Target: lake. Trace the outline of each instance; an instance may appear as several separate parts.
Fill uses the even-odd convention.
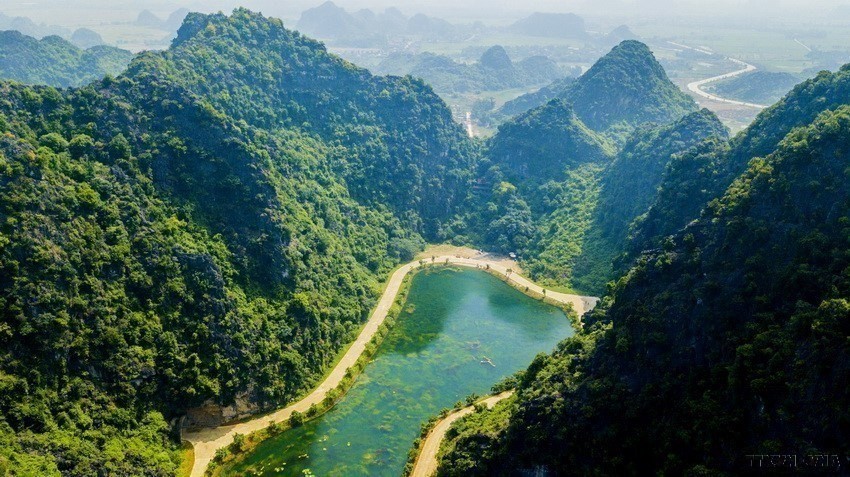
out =
[[[550,352],[558,342],[573,335],[573,329],[563,311],[526,296],[495,277],[482,271],[437,268],[417,274],[413,280],[407,302],[395,325],[370,363],[341,402],[323,416],[262,443],[244,460],[228,469],[223,475],[292,476],[377,476],[398,477],[403,470],[412,441],[418,436],[421,423],[471,394],[486,395],[498,380],[527,367],[538,352]]]

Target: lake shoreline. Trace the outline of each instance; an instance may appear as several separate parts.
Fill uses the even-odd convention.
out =
[[[342,383],[350,388],[365,365],[361,367],[359,361],[369,345],[373,354],[377,346],[373,340],[397,301],[403,284],[410,282],[410,272],[432,266],[457,266],[482,270],[501,277],[520,291],[535,298],[544,297],[549,301],[572,307],[579,314],[583,314],[587,307],[595,305],[596,298],[550,292],[519,275],[503,263],[497,263],[492,260],[455,256],[433,256],[430,260],[425,258],[400,266],[392,275],[371,317],[357,338],[340,361],[319,386],[304,398],[272,413],[234,424],[185,433],[183,438],[192,444],[195,449],[192,476],[215,475],[207,472],[207,468],[214,458],[229,462],[226,451],[219,450],[231,448],[236,437],[242,442],[234,450],[240,451],[245,442],[260,442],[270,436],[256,434],[251,440],[243,437],[264,431],[271,426],[278,426],[290,419],[294,413],[305,415],[312,407],[319,406],[331,395],[331,400],[324,411],[331,408],[343,394],[333,395]],[[314,413],[314,418],[321,413]]]

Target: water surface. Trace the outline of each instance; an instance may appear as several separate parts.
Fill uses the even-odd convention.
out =
[[[342,401],[328,413],[304,425],[261,443],[246,460],[229,470],[225,475],[292,476],[377,476],[398,477],[402,472],[411,443],[417,437],[421,422],[472,393],[483,395],[500,379],[528,366],[537,353],[551,351],[558,342],[574,333],[563,311],[528,297],[485,272],[472,270],[438,269],[415,275],[404,311],[371,362]]]

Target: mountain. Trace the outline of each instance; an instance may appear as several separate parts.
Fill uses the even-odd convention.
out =
[[[626,41],[615,48],[575,81],[563,81],[507,106],[516,109],[553,93],[557,97],[504,123],[487,145],[483,167],[495,169],[478,171],[483,181],[495,191],[478,213],[472,213],[467,223],[476,224],[468,234],[477,237],[486,246],[500,251],[517,253],[524,267],[535,279],[553,286],[564,286],[586,294],[602,294],[607,282],[615,277],[613,261],[626,249],[631,223],[645,212],[655,199],[657,187],[662,183],[666,166],[678,155],[712,137],[725,141],[728,134],[715,116],[707,111],[696,111],[695,103],[673,85],[646,46],[638,42]],[[515,187],[513,193],[529,210],[532,234],[520,241],[511,240],[512,232],[502,232],[488,224],[499,223],[500,214],[518,215],[498,204],[504,198],[502,181]],[[514,220],[507,222],[509,231],[518,229]]]
[[[800,78],[792,74],[779,72],[755,71],[745,75],[741,75],[730,79],[707,85],[707,90],[720,96],[752,103],[770,105],[775,103],[800,82]]]
[[[37,24],[29,18],[20,16],[12,17],[0,13],[0,31],[13,30],[17,31],[25,35],[34,37],[40,39],[49,36],[58,36],[66,38],[71,35],[71,31],[65,28],[59,26],[42,24]]]
[[[328,53],[323,45],[284,28],[280,21],[238,8],[230,16],[189,14],[170,50],[140,54],[122,75],[68,90],[0,81],[0,387],[0,468],[22,475],[175,475],[180,417],[220,422],[288,402],[313,384],[367,318],[380,289],[379,281],[401,260],[410,260],[426,238],[436,241],[469,193],[476,158],[473,147],[446,107],[426,85],[409,78],[379,78]]]
[[[397,53],[389,55],[375,70],[376,74],[411,75],[423,79],[438,92],[444,94],[499,90],[529,86],[548,82],[555,78],[561,77],[563,73],[555,62],[544,56],[533,56],[517,62],[512,61],[503,47],[496,45],[485,51],[477,63],[471,64],[459,63],[446,56],[429,53],[411,54]]]
[[[16,31],[0,32],[0,78],[31,84],[41,84],[59,87],[79,86],[101,78],[107,75],[116,75],[123,71],[133,57],[132,53],[117,48],[105,46],[95,46],[84,50],[57,36],[50,36],[40,40],[26,36]]]
[[[659,187],[672,183],[667,177],[672,164],[680,164],[683,156],[688,156],[705,147],[705,143],[724,144],[729,140],[728,132],[717,117],[706,108],[667,125],[641,127],[634,133],[602,176],[600,183],[599,197],[590,230],[582,245],[582,252],[575,260],[573,267],[573,283],[577,288],[602,293],[607,282],[617,277],[624,264],[619,262],[615,268],[615,259],[631,244],[630,232],[635,221],[641,219],[654,203],[664,200],[659,197]],[[672,207],[681,211],[689,210],[686,205],[676,202],[668,202]],[[544,263],[550,258],[552,263],[559,263],[557,258],[544,255],[536,260]]]
[[[762,113],[755,124],[727,147],[706,143],[675,160],[666,174],[678,172],[709,184],[715,175],[702,169],[730,167],[729,159],[747,158],[743,171],[706,206],[698,217],[647,252],[614,284],[599,308],[585,316],[581,334],[560,344],[551,356],[540,355],[517,381],[516,398],[457,426],[443,450],[439,475],[513,475],[535,469],[536,473],[622,475],[712,475],[748,473],[751,455],[802,452],[807,455],[847,455],[848,394],[845,384],[850,377],[848,254],[846,217],[850,214],[850,192],[846,179],[850,132],[850,106],[844,91],[847,69],[825,74],[796,88],[778,104]],[[674,202],[664,206],[674,208],[681,197],[669,196]]]
[[[85,28],[81,28],[74,31],[70,38],[70,42],[82,49],[87,49],[105,44],[102,38],[96,31]]]
[[[640,38],[626,25],[621,25],[604,36],[600,41],[602,45],[608,48],[611,48],[625,41],[631,40],[640,41]]]
[[[350,12],[330,1],[302,12],[296,28],[304,34],[331,41],[338,45],[369,47],[386,45],[389,36],[404,36],[408,35],[445,41],[463,33],[464,29],[459,28],[445,20],[425,15],[421,13],[408,17],[396,8],[389,8],[381,13],[366,9]]]
[[[524,94],[512,100],[508,101],[499,108],[497,112],[498,116],[505,118],[510,118],[542,105],[558,97],[575,79],[571,77],[564,77],[558,79],[534,92]]]
[[[596,162],[606,160],[610,154],[610,148],[586,126],[581,121],[569,104],[562,100],[556,99],[539,108],[534,109],[501,126],[488,146],[488,156],[493,163],[500,166],[508,175],[518,181],[530,180],[534,182],[562,178],[567,167],[586,162]]]
[[[663,68],[646,45],[635,40],[625,40],[615,47],[575,81],[570,78],[558,80],[536,92],[526,94],[506,103],[497,113],[500,117],[510,117],[537,106],[555,97],[563,98],[570,102],[578,115],[586,125],[595,131],[606,134],[622,145],[634,129],[644,123],[666,124],[698,109],[696,103],[670,81]]]
[[[510,32],[523,35],[544,37],[563,38],[586,39],[588,35],[585,28],[585,23],[583,19],[575,14],[567,13],[546,13],[536,12],[529,16],[515,22],[506,29]]]
[[[463,221],[470,225],[472,235],[488,249],[506,253],[517,253],[524,259],[539,252],[541,239],[539,230],[545,229],[547,234],[554,233],[554,228],[544,226],[546,218],[557,210],[568,211],[572,216],[579,217],[588,203],[586,196],[594,188],[586,183],[588,177],[592,183],[599,172],[612,158],[614,151],[610,143],[583,124],[567,102],[556,98],[543,106],[527,112],[501,125],[498,131],[487,143],[479,184],[490,189],[487,194],[479,198],[478,208]],[[569,283],[569,277],[562,277],[562,283]]]
[[[331,2],[327,1],[316,7],[303,11],[296,27],[300,31],[308,35],[320,38],[352,38],[362,34],[366,27],[365,23],[351,15],[344,9]]]
[[[632,129],[645,122],[666,123],[674,121],[690,112],[696,111],[697,107],[693,100],[670,81],[662,67],[645,44],[630,40],[622,42],[597,62],[562,94],[573,106],[579,117],[593,130],[604,132],[623,139]]]
[[[846,66],[835,72],[822,72],[816,77],[799,84],[781,100],[761,113],[747,129],[731,140],[732,147],[716,142],[710,142],[672,162],[671,167],[659,187],[658,199],[635,225],[632,239],[627,247],[626,259],[637,257],[644,250],[654,248],[661,239],[674,233],[696,217],[711,199],[722,194],[747,167],[750,160],[755,157],[763,157],[771,153],[783,138],[795,128],[804,127],[825,111],[841,106],[850,92],[850,66]]]
[[[607,282],[617,277],[613,262],[626,247],[632,222],[647,211],[656,198],[659,185],[663,182],[666,167],[680,155],[686,153],[708,140],[725,141],[728,137],[725,129],[715,115],[706,109],[686,116],[673,124],[659,126],[645,125],[636,131],[611,161],[571,174],[568,180],[547,190],[548,195],[558,190],[554,206],[538,220],[540,233],[524,256],[524,266],[532,275],[558,283],[567,284],[578,290],[598,295],[604,293]],[[532,206],[539,201],[530,199]]]
[[[167,19],[163,20],[155,14],[148,10],[142,10],[133,24],[144,27],[157,29],[169,32],[176,32],[189,12],[189,9],[181,8],[172,12]]]
[[[155,28],[159,28],[162,24],[162,19],[160,18],[149,10],[145,9],[140,12],[135,21],[135,25],[139,26]]]

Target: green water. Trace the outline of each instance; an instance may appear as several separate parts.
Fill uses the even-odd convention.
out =
[[[344,399],[325,415],[260,444],[246,460],[229,470],[226,475],[289,476],[400,476],[412,442],[417,436],[422,422],[472,393],[483,395],[500,379],[528,366],[537,353],[552,350],[558,342],[574,333],[563,312],[526,296],[492,276],[482,271],[442,269],[420,273],[414,278],[405,310],[375,356]],[[494,365],[481,362],[486,356]]]

